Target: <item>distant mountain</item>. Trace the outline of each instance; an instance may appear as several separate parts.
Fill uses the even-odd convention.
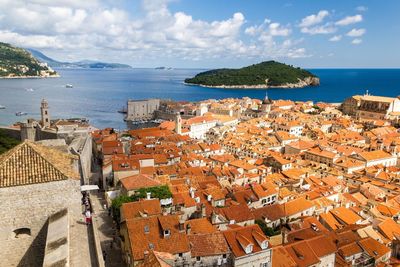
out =
[[[267,61],[237,69],[217,69],[203,72],[198,74],[192,78],[185,79],[185,83],[191,85],[198,85],[206,87],[229,88],[268,88],[272,87],[289,88],[299,88],[309,86],[319,86],[319,78],[310,72],[293,66],[274,61]]]
[[[57,68],[114,68],[131,68],[131,66],[126,64],[112,63],[108,63],[96,61],[88,60],[84,60],[76,62],[61,62],[53,59],[45,55],[41,52],[37,50],[33,49],[26,49],[28,50],[40,61],[48,64],[49,66]]]
[[[42,63],[37,59],[29,52],[25,49],[16,47],[9,44],[0,42],[0,77],[5,78],[20,78],[43,77],[51,77],[58,76],[57,72],[53,70],[44,63]]]

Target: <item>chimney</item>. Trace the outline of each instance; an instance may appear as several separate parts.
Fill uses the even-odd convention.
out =
[[[189,191],[190,193],[191,198],[195,198],[194,189],[191,187]]]
[[[146,195],[146,199],[149,200],[151,199],[151,192],[147,192]]]
[[[191,225],[188,223],[186,226],[186,233],[188,236],[191,232]]]
[[[206,217],[206,207],[204,203],[202,203],[201,208],[201,217],[204,218]]]
[[[184,226],[185,220],[181,219],[179,221],[179,232],[184,232],[185,231],[185,227]]]
[[[149,251],[145,250],[147,251],[144,251],[144,260],[146,260],[147,259],[149,255]]]

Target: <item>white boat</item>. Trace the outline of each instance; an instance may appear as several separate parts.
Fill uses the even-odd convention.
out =
[[[68,88],[73,88],[73,85],[71,84],[66,84],[65,87]]]
[[[6,107],[2,105],[0,105],[0,109],[6,109]]]
[[[35,90],[31,88],[27,88],[26,91],[29,92],[33,92]]]
[[[23,116],[29,114],[25,112],[16,112],[15,115],[18,116]]]

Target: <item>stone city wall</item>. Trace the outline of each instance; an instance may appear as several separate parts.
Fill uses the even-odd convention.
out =
[[[53,182],[4,188],[0,188],[0,201],[1,205],[0,214],[0,245],[1,243],[0,257],[2,260],[0,266],[41,266],[43,262],[45,245],[47,233],[47,223],[49,216],[67,207],[70,213],[79,215],[81,212],[81,205],[80,180],[65,180]],[[19,236],[15,233],[22,233]]]

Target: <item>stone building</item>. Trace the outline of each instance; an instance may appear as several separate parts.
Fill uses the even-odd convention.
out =
[[[0,200],[1,204],[0,215],[0,241],[1,247],[0,252],[1,266],[42,266],[45,256],[46,241],[57,235],[48,227],[49,223],[48,218],[57,213],[50,223],[55,222],[62,217],[67,224],[60,227],[66,231],[62,240],[62,245],[67,248],[66,253],[51,258],[70,264],[80,262],[84,266],[90,266],[89,259],[78,259],[76,239],[74,233],[83,227],[83,231],[79,232],[80,244],[79,252],[84,254],[88,247],[86,226],[76,224],[81,216],[81,208],[80,177],[78,171],[77,157],[30,141],[26,141],[0,156]],[[60,246],[53,242],[47,245],[55,248]]]
[[[346,99],[341,106],[343,113],[352,116],[354,116],[360,119],[380,120],[389,118],[391,116],[395,116],[399,114],[400,110],[400,99],[398,98],[378,96],[369,95],[367,91],[367,93],[363,95],[356,95]]]
[[[148,120],[153,118],[154,116],[154,112],[159,109],[160,105],[160,99],[148,99],[146,100],[128,100],[127,107],[127,112],[126,119],[127,121]]]

